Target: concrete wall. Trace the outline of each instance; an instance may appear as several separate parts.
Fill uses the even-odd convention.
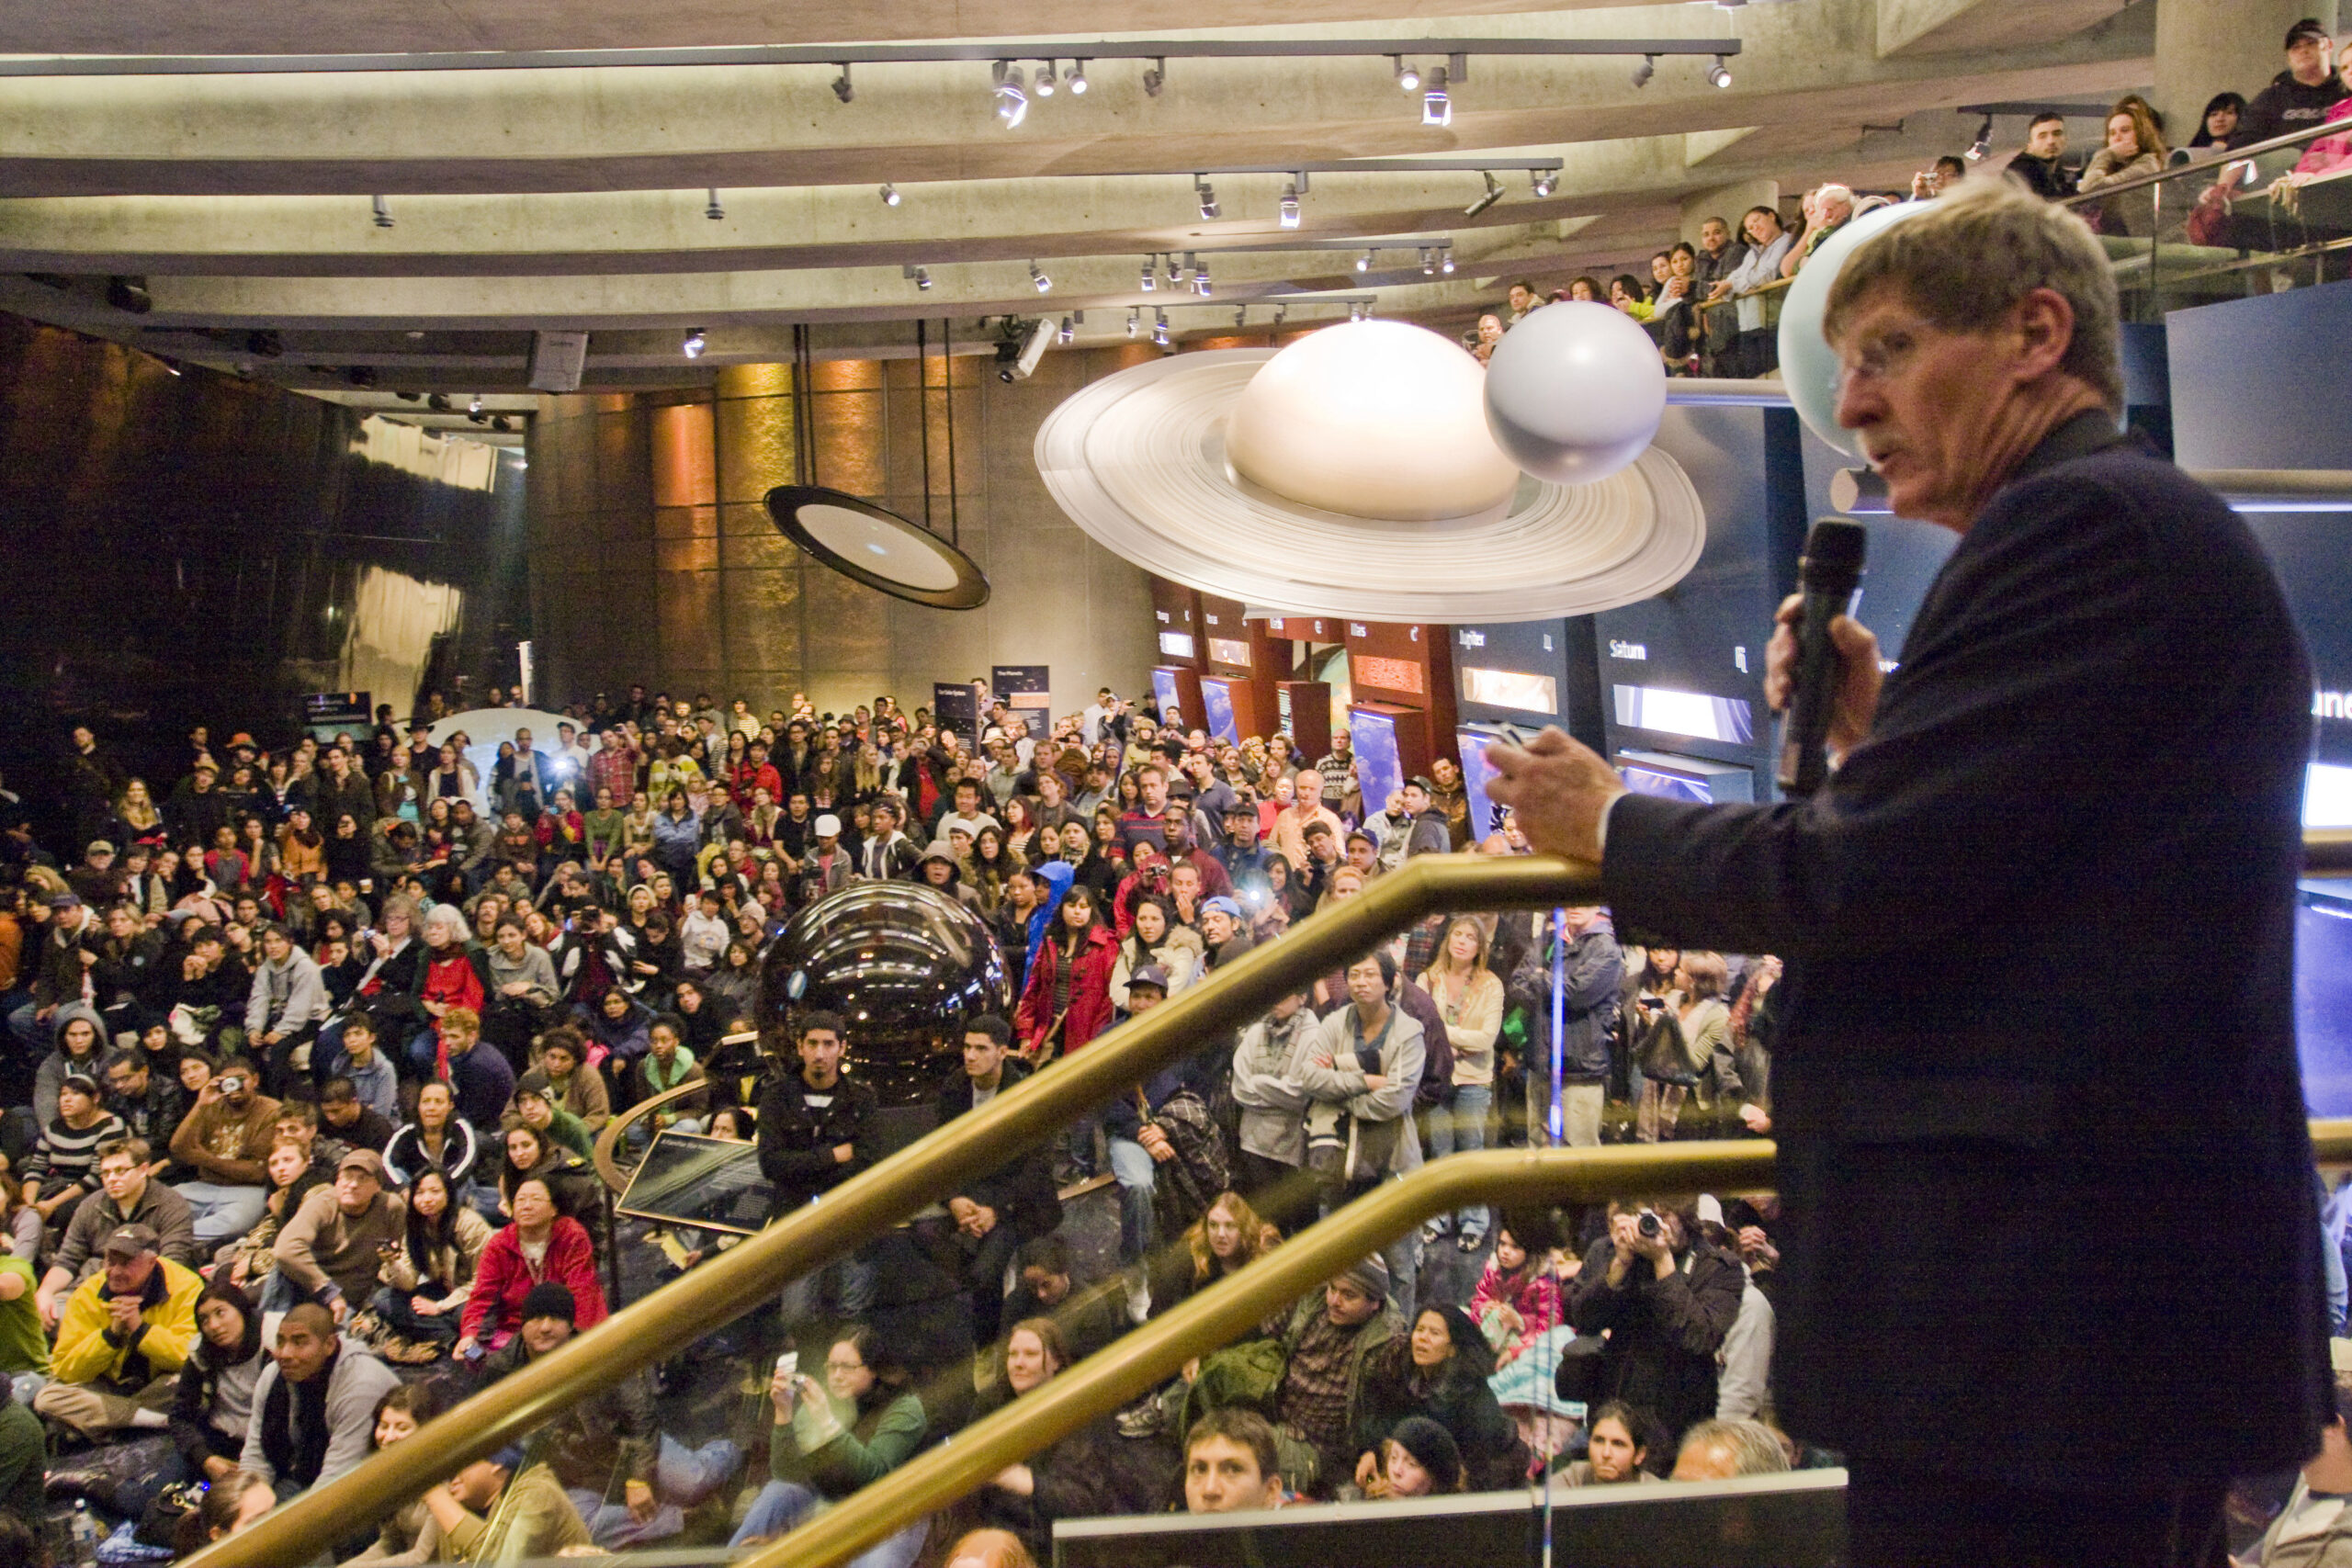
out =
[[[939,611],[899,602],[819,567],[775,529],[761,501],[771,486],[795,481],[797,453],[790,374],[785,366],[727,367],[712,394],[545,397],[529,443],[533,600],[548,694],[564,702],[642,681],[650,688],[748,697],[763,712],[804,689],[820,708],[841,709],[887,691],[910,705],[928,703],[932,682],[967,679],[998,662],[1050,665],[1057,711],[1074,711],[1101,684],[1138,691],[1152,658],[1150,604],[1143,573],[1091,542],[1051,502],[1031,457],[1035,430],[1051,409],[1083,384],[1135,358],[1124,350],[1049,352],[1033,378],[1006,386],[985,356],[958,356],[949,389],[942,358],[818,363],[811,386],[816,479],[923,521],[927,446],[932,524],[943,536],[950,531],[948,403],[953,397],[955,495],[960,542],[991,581],[991,602],[975,612]]]

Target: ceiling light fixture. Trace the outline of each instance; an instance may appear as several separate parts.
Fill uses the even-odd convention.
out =
[[[1155,310],[1155,322],[1150,338],[1154,344],[1165,348],[1170,346],[1170,335],[1164,310]]]
[[[278,332],[273,329],[261,329],[247,333],[245,339],[246,351],[260,357],[275,359],[283,355],[282,340]]]
[[[1987,112],[1984,117],[1973,143],[1967,150],[1964,155],[1969,162],[1981,162],[1989,154],[1994,121],[1993,114]]]
[[[1148,256],[1144,259],[1139,275],[1139,291],[1153,292],[1157,287],[1157,256]]]
[[[1029,273],[1031,281],[1035,290],[1041,294],[1049,291],[1052,286],[1050,277],[1042,271],[1034,260],[1029,265]]]
[[[1165,85],[1166,75],[1164,57],[1155,57],[1152,62],[1142,73],[1142,85],[1147,96],[1155,99],[1159,96]]]
[[[1296,230],[1300,225],[1302,218],[1298,182],[1295,180],[1285,183],[1279,205],[1279,222],[1283,230]]]
[[[1550,197],[1557,188],[1557,170],[1531,170],[1530,175],[1533,195],[1538,198]]]
[[[707,200],[705,215],[707,220],[714,221],[724,220],[726,214],[717,187],[707,187]]]
[[[1286,302],[1277,304],[1273,319],[1274,325],[1278,327],[1285,323],[1287,313],[1287,306]]]
[[[1213,291],[1209,269],[1204,263],[1193,267],[1193,287],[1197,295],[1207,298]],[[1189,252],[1187,259],[1190,263],[1193,258]]]
[[[1205,175],[1195,174],[1195,187],[1199,216],[1203,221],[1216,220],[1221,216],[1221,208]]]
[[[854,90],[851,76],[851,65],[845,62],[840,64],[841,74],[831,83],[831,90],[840,102],[846,105],[854,99]]]
[[[503,433],[511,433],[514,427],[511,417],[502,414],[493,416],[490,422],[492,430]]]
[[[1711,85],[1719,89],[1728,89],[1732,85],[1732,74],[1724,56],[1718,54],[1706,78]]]
[[[1034,81],[1034,91],[1040,99],[1054,96],[1058,85],[1054,63],[1050,59],[1040,64]]]
[[[1361,273],[1368,273],[1374,262],[1374,253],[1368,249],[1355,261],[1355,270]]]
[[[900,195],[896,190],[893,183],[887,182],[879,188],[878,197],[886,207],[897,208],[901,202]]]
[[[1072,96],[1085,96],[1090,85],[1084,73],[1085,61],[1074,61],[1065,78],[1065,83]]]
[[[1028,108],[1028,99],[1023,86],[1024,77],[1020,66],[1000,60],[994,65],[992,73],[995,113],[1007,130],[1017,129],[1025,118]]]
[[[1352,302],[1350,307],[1350,314],[1349,318],[1351,322],[1361,321],[1364,319],[1363,312],[1363,307],[1361,302]]]
[[[1446,66],[1432,67],[1423,98],[1423,126],[1432,128],[1450,127],[1452,116],[1452,107],[1447,86],[1448,74]]]
[[[1655,75],[1657,56],[1646,53],[1633,70],[1632,76],[1632,85],[1637,90],[1646,86]]]
[[[1066,315],[1061,319],[1057,335],[1057,344],[1067,345],[1074,340],[1075,327],[1072,317]]]
[[[1126,324],[1126,336],[1131,340],[1138,337],[1141,321],[1141,307],[1132,307]]]
[[[1439,269],[1443,275],[1451,276],[1455,272],[1456,265],[1449,245],[1443,252]]]
[[[1247,304],[1237,307],[1235,313],[1235,325],[1237,329],[1245,327],[1247,322]]]
[[[426,398],[426,406],[430,411],[444,413],[453,412],[453,406],[451,400],[446,393],[433,392]]]
[[[1481,172],[1486,186],[1485,191],[1464,209],[1465,218],[1477,218],[1501,199],[1504,189],[1491,172]]]
[[[142,277],[115,276],[108,279],[106,296],[108,304],[116,310],[128,313],[143,315],[151,312],[153,307],[152,297]]]
[[[1419,253],[1421,272],[1426,276],[1432,276],[1436,275],[1436,258],[1433,250],[1424,246]]]
[[[699,359],[707,349],[707,339],[703,330],[697,327],[689,329],[682,343],[682,353],[689,359]]]
[[[1418,70],[1400,56],[1392,56],[1395,79],[1399,89],[1408,94],[1419,90],[1421,79]]]
[[[902,276],[914,282],[919,291],[928,291],[932,287],[932,280],[926,266],[910,264],[902,266]]]
[[[382,195],[375,195],[371,199],[374,226],[383,230],[395,227],[395,220],[389,210],[388,198]]]
[[[480,414],[483,412],[484,404],[483,400],[480,394],[476,393],[471,396],[468,409],[469,415]]]

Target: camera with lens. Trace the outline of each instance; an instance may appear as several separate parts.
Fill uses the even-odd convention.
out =
[[[1637,1222],[1637,1232],[1645,1238],[1656,1238],[1663,1233],[1662,1221],[1654,1211],[1645,1210],[1640,1213]]]
[[[230,1075],[223,1077],[220,1081],[220,1091],[225,1094],[233,1094],[243,1089],[244,1081],[241,1076]]]

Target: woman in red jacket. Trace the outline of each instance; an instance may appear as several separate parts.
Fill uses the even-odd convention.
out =
[[[1089,890],[1074,885],[1060,905],[1057,924],[1050,931],[1033,959],[1014,1021],[1023,1054],[1041,1064],[1078,1050],[1108,1027],[1114,1019],[1108,982],[1117,959],[1117,939],[1100,919]]]
[[[574,1296],[577,1326],[585,1330],[609,1315],[596,1271],[593,1244],[584,1226],[560,1213],[545,1180],[528,1177],[518,1183],[509,1200],[514,1222],[495,1234],[484,1248],[460,1322],[461,1337],[454,1349],[458,1360],[469,1363],[483,1350],[502,1348],[521,1328],[523,1303],[533,1286],[550,1280],[566,1285]]]

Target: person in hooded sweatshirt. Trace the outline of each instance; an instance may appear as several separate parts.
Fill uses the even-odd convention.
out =
[[[275,1362],[262,1371],[254,1387],[252,1415],[239,1466],[270,1483],[281,1501],[334,1479],[367,1460],[371,1450],[377,1403],[401,1380],[360,1343],[340,1336],[329,1309],[307,1301],[291,1308],[278,1325]]]

